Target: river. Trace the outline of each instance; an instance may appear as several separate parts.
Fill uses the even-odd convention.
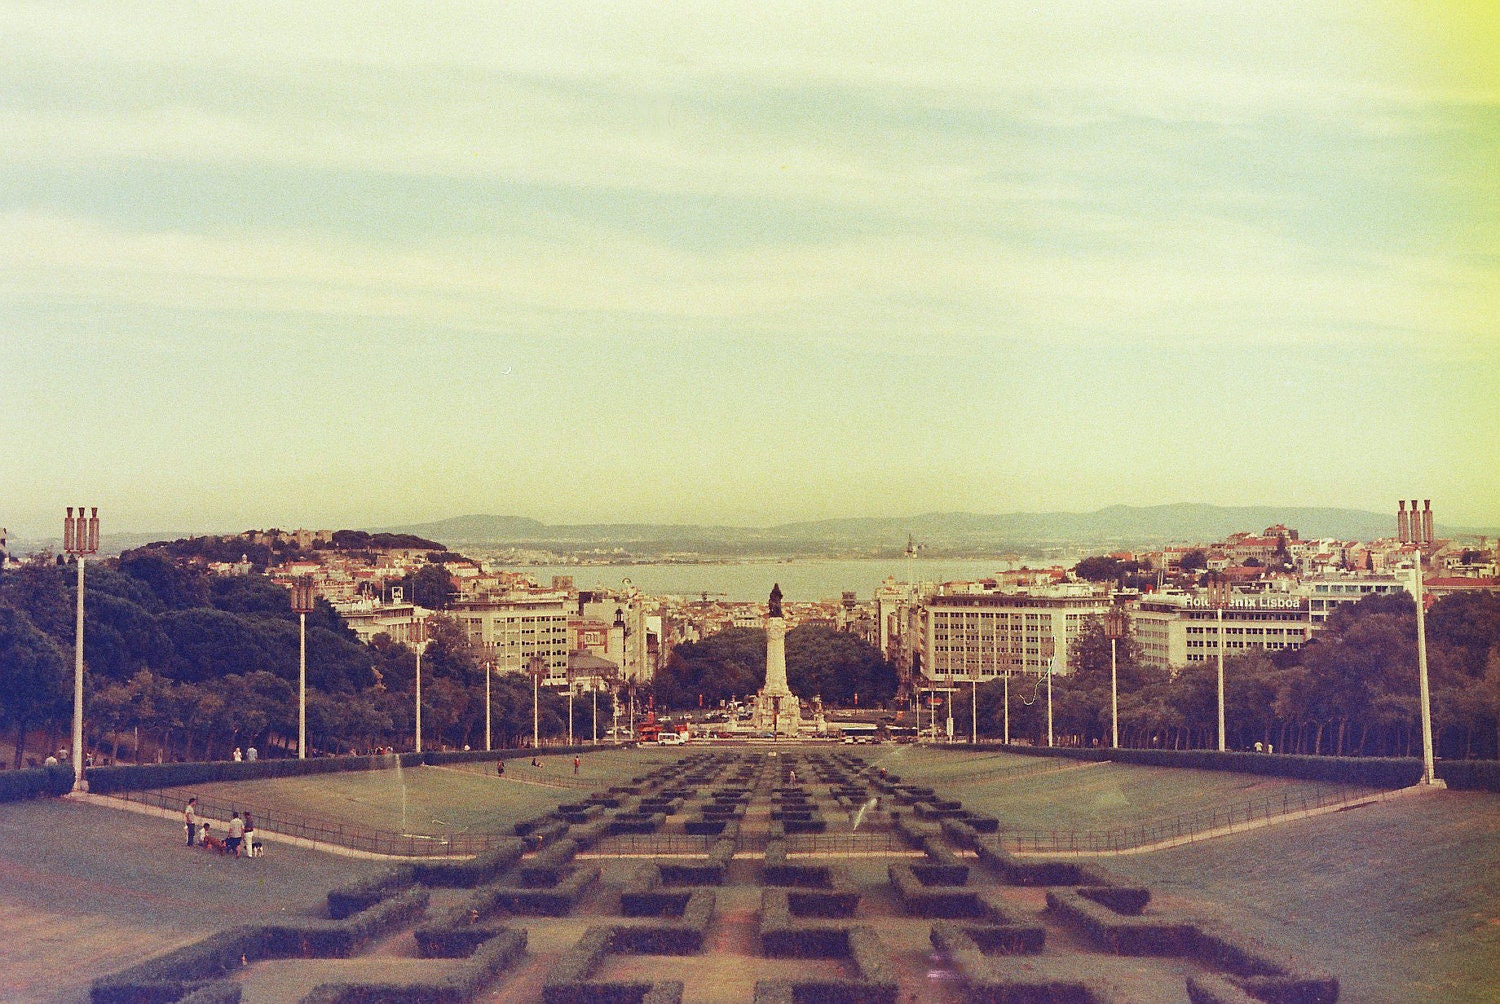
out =
[[[830,559],[747,560],[733,563],[594,565],[508,565],[505,570],[525,572],[546,586],[554,575],[572,576],[577,589],[618,589],[626,579],[648,595],[690,597],[708,592],[710,597],[741,602],[764,601],[777,582],[787,600],[794,602],[839,599],[844,590],[853,590],[861,602],[872,598],[875,588],[889,575],[905,581],[909,562],[905,558],[844,560]],[[987,577],[1020,566],[1019,562],[1000,559],[959,560],[911,558],[911,575],[919,581],[973,580]]]

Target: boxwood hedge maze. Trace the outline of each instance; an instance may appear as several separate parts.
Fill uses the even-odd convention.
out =
[[[1151,890],[1118,879],[1089,860],[1020,856],[1000,847],[1003,821],[965,808],[953,793],[910,784],[850,753],[790,747],[778,752],[699,752],[516,825],[514,835],[473,859],[400,862],[348,888],[327,891],[327,916],[240,926],[99,980],[91,987],[94,1004],[280,1000],[355,1002],[543,1001],[547,1004],[663,1004],[681,1001],[842,1004],[911,1002],[1154,1002],[1312,1004],[1337,1000],[1337,977],[1303,970],[1283,953],[1218,924],[1154,902]],[[292,970],[314,959],[343,960],[310,989]]]

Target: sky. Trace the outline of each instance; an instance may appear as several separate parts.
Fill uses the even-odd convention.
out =
[[[517,514],[555,523],[641,521],[759,525],[823,517],[1093,509],[1114,504],[1327,505],[1393,512],[1397,498],[1431,498],[1441,523],[1500,527],[1500,11],[1491,3],[1288,2],[684,3],[0,3],[0,526],[55,535],[66,504],[99,505],[105,533],[398,525],[469,513]]]

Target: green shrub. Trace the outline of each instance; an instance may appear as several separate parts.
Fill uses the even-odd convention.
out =
[[[440,860],[416,862],[408,866],[412,871],[416,881],[426,886],[445,888],[474,888],[492,881],[515,865],[525,852],[526,844],[520,839],[501,840],[495,847],[467,860]]]
[[[474,999],[503,970],[512,966],[524,956],[526,945],[526,932],[502,928],[473,949],[466,962],[434,981],[396,984],[374,983],[335,983],[321,984],[302,1000],[302,1004],[463,1004]]]
[[[1221,976],[1214,974],[1188,975],[1186,982],[1190,1004],[1262,1004],[1240,987]]]
[[[412,885],[415,881],[413,868],[407,864],[380,871],[351,885],[330,890],[327,895],[327,908],[329,917],[335,920],[341,920],[360,912]]]
[[[64,763],[42,767],[0,771],[0,803],[17,801],[46,796],[51,797],[61,796],[72,790],[74,778],[72,768]]]
[[[1191,954],[1195,942],[1196,930],[1191,924],[1151,917],[1120,914],[1072,889],[1049,889],[1046,895],[1049,912],[1073,925],[1107,950],[1123,955],[1177,956]]]
[[[1500,761],[1492,760],[1468,760],[1466,761],[1439,761],[1436,765],[1436,774],[1451,788],[1457,790],[1481,790],[1500,793]]]
[[[1144,911],[1151,898],[1150,890],[1142,887],[1131,888],[1121,887],[1090,887],[1076,888],[1079,894],[1122,915],[1139,915]]]
[[[242,989],[239,983],[228,980],[217,980],[202,985],[198,989],[179,999],[176,1004],[240,1004],[242,997]]]

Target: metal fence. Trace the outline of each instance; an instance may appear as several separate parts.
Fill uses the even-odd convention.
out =
[[[1105,830],[1001,830],[995,838],[1004,849],[1019,853],[1117,853],[1176,840],[1190,840],[1201,834],[1234,828],[1278,817],[1361,800],[1380,800],[1390,796],[1388,792],[1360,789],[1339,788],[1325,791],[1286,793],[1264,797],[1240,806],[1207,810],[1121,828]]]
[[[468,856],[483,852],[510,838],[502,834],[407,834],[295,814],[238,801],[218,802],[200,796],[194,811],[200,820],[226,825],[233,812],[252,812],[258,832],[305,839],[371,853],[415,857]],[[179,813],[184,811],[189,796],[180,792],[159,790],[118,792],[111,796]]]
[[[707,855],[719,837],[715,836],[678,833],[652,833],[648,834],[618,834],[605,837],[588,852],[587,856],[607,857],[618,856],[692,855]]]

